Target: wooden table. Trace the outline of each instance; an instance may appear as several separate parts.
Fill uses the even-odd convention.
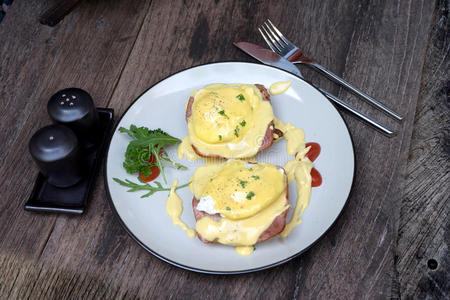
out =
[[[409,0],[337,1],[175,1],[85,1],[55,27],[42,26],[38,21],[38,16],[57,0],[14,1],[0,28],[0,138],[0,179],[0,298],[107,298],[118,297],[167,298],[379,298],[412,296],[438,298],[449,297],[449,168],[449,74],[448,1]],[[347,114],[343,114],[354,140],[357,164],[354,185],[348,203],[339,219],[329,232],[305,254],[279,267],[251,274],[228,276],[211,276],[182,270],[163,262],[149,254],[132,240],[118,222],[107,202],[102,175],[97,179],[87,212],[81,216],[30,213],[22,210],[37,172],[27,149],[28,140],[36,129],[50,123],[46,110],[46,103],[52,94],[62,88],[74,86],[89,90],[98,106],[114,108],[118,118],[133,100],[152,84],[175,72],[194,65],[223,60],[254,61],[231,45],[233,41],[242,40],[265,44],[255,28],[269,17],[292,40],[300,44],[307,54],[405,116],[405,121],[398,123],[311,71],[305,71],[306,77],[370,115],[398,130],[398,136],[389,139]]]

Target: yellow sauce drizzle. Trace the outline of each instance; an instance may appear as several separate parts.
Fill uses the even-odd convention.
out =
[[[300,152],[304,151],[305,147],[305,143],[304,141],[305,135],[303,130],[294,126],[289,122],[285,124],[279,119],[275,118],[274,121],[275,127],[283,132],[283,137],[286,141],[286,150],[289,156],[294,156]]]
[[[255,248],[253,247],[255,246],[236,246],[235,249],[235,251],[239,254],[243,256],[247,256],[253,253]]]
[[[296,206],[292,217],[290,221],[280,235],[283,237],[287,237],[295,227],[303,221],[300,218],[306,208],[309,204],[311,193],[311,177],[310,173],[313,166],[312,162],[307,158],[301,158],[301,160],[294,160],[287,162],[284,168],[288,176],[288,181],[291,182],[295,179],[296,182],[297,194]]]
[[[210,184],[210,179],[218,172],[223,168],[223,164],[208,164],[197,168],[194,174],[190,179],[191,183],[189,187],[190,187],[191,191],[196,198],[199,199],[203,196],[202,194],[205,187],[209,182]]]
[[[294,228],[302,222],[300,218],[303,213],[309,204],[311,193],[311,177],[310,172],[313,167],[313,163],[305,156],[311,147],[306,147],[305,149],[304,133],[302,129],[296,127],[289,123],[284,124],[281,120],[275,118],[274,121],[275,127],[283,132],[283,137],[286,141],[287,147],[286,145],[288,155],[295,156],[295,160],[288,161],[284,167],[287,174],[289,183],[294,180],[296,181],[297,195],[296,206],[292,218],[280,235],[283,237],[287,237],[291,233]]]
[[[187,160],[192,161],[197,160],[201,158],[200,156],[196,154],[192,147],[191,142],[189,138],[189,136],[185,136],[179,145],[177,149],[178,158],[182,160],[183,156],[186,157]]]
[[[289,81],[280,81],[272,84],[269,89],[270,94],[274,95],[278,95],[283,93],[291,86],[291,82]]]
[[[171,188],[169,196],[166,203],[166,211],[167,213],[171,218],[174,225],[179,226],[187,233],[188,237],[193,238],[196,236],[196,232],[192,229],[188,228],[188,227],[180,218],[181,215],[183,210],[182,203],[182,199],[176,194],[175,189],[178,183],[178,179],[175,179]]]

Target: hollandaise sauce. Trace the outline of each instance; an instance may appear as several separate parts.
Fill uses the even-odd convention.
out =
[[[269,101],[263,100],[261,92],[255,85],[239,84],[213,84],[193,92],[192,114],[188,119],[188,129],[190,141],[200,153],[207,155],[216,155],[227,158],[246,158],[255,155],[258,151],[264,138],[267,128],[274,118],[272,107]]]
[[[272,84],[269,89],[270,94],[274,95],[278,95],[283,93],[291,86],[291,82],[289,81],[280,81]]]
[[[296,154],[305,150],[305,135],[303,129],[297,128],[289,122],[285,124],[279,119],[275,118],[274,121],[275,127],[283,132],[283,136],[286,141],[286,150],[289,156],[295,156]]]
[[[216,240],[222,244],[238,246],[250,246],[255,245],[261,235],[272,223],[277,216],[289,208],[288,204],[286,202],[286,196],[284,192],[268,207],[253,216],[239,220],[235,220],[224,217],[218,222],[207,216],[198,221],[196,227],[197,231],[206,239],[210,241]]]
[[[255,249],[255,247],[253,246],[236,246],[235,249],[235,251],[239,254],[243,256],[247,256],[253,253]]]
[[[192,161],[202,158],[193,150],[192,145],[189,136],[186,136],[178,146],[177,151],[178,158],[181,159],[185,156],[187,160]]]
[[[275,218],[289,208],[286,198],[286,175],[282,169],[267,163],[252,164],[239,160],[232,160],[220,165],[208,165],[198,168],[192,179],[191,189],[197,199],[201,199],[196,209],[207,206],[209,214],[220,213],[222,217],[219,222],[208,216],[204,217],[197,222],[195,230],[207,240],[212,241],[216,240],[223,244],[237,246],[236,252],[243,255],[250,255],[253,251],[253,246],[261,235],[273,222]]]
[[[303,130],[294,126],[289,123],[284,124],[281,120],[275,119],[274,121],[275,127],[283,132],[283,137],[286,141],[286,150],[288,154],[295,157],[295,159],[287,162],[284,168],[287,174],[289,183],[295,180],[297,191],[297,198],[295,210],[290,221],[280,235],[283,237],[287,237],[297,225],[301,223],[301,216],[309,204],[312,186],[321,186],[322,180],[320,173],[314,168],[312,162],[317,158],[320,153],[320,145],[316,143],[307,143],[306,145],[304,140],[305,136]]]
[[[285,124],[279,119],[275,118],[274,120],[275,128],[276,128],[283,132],[283,137],[286,141],[286,150],[289,155],[294,156],[298,159],[305,156],[309,158],[312,163],[319,155],[321,150],[319,143],[304,143],[305,135],[303,129],[297,128],[289,122]],[[312,186],[316,187],[320,186],[322,182],[322,178],[320,173],[313,167],[311,171],[312,179]]]
[[[289,182],[296,180],[297,196],[296,206],[294,212],[290,221],[280,235],[283,237],[287,237],[295,227],[301,223],[301,216],[306,208],[309,204],[311,193],[311,170],[313,166],[312,162],[307,158],[305,157],[300,160],[294,160],[287,162],[284,168],[288,174],[288,178]]]
[[[166,203],[166,212],[171,218],[174,225],[179,226],[185,231],[190,238],[194,238],[196,236],[196,232],[192,229],[188,228],[188,227],[180,218],[183,210],[183,206],[182,199],[176,194],[175,190],[179,181],[175,179],[171,188],[169,196]]]

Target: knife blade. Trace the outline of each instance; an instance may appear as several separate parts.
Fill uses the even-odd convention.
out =
[[[340,107],[352,113],[368,124],[390,137],[395,135],[394,131],[375,120],[374,120],[340,99],[324,90],[305,80],[298,68],[292,63],[271,50],[267,49],[255,44],[247,42],[234,42],[233,44],[242,51],[264,64],[276,67],[282,69],[299,77],[316,88],[330,100]]]
[[[303,76],[298,68],[292,63],[286,59],[269,49],[264,48],[258,45],[247,42],[235,42],[234,45],[246,53],[264,64],[269,65],[280,68],[296,75],[303,79]]]

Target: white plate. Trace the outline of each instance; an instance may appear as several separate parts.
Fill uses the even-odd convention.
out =
[[[185,119],[185,104],[193,90],[212,83],[259,83],[269,87],[271,83],[278,81],[291,81],[292,85],[286,93],[271,98],[275,115],[285,122],[289,122],[305,130],[306,141],[317,142],[321,145],[322,151],[315,163],[323,178],[323,185],[313,189],[310,204],[302,217],[303,221],[287,238],[282,240],[276,237],[257,245],[254,253],[249,256],[240,256],[229,246],[205,244],[196,238],[190,239],[181,228],[173,225],[170,218],[164,211],[168,192],[158,192],[148,198],[139,198],[143,193],[136,192],[130,193],[127,189],[113,181],[113,177],[137,181],[136,176],[127,174],[122,165],[129,140],[128,135],[119,133],[116,127],[109,146],[105,168],[105,183],[112,206],[126,230],[134,240],[152,254],[169,263],[190,270],[207,273],[246,273],[271,267],[286,262],[306,250],[327,231],[339,215],[345,204],[351,188],[354,172],[354,154],[351,138],[345,123],[333,105],[316,89],[296,76],[276,68],[252,63],[224,62],[198,66],[177,73],[159,82],[142,94],[127,110],[118,124],[128,128],[131,124],[148,127],[152,129],[160,128],[172,135],[181,139],[188,134]],[[177,170],[167,166],[166,172],[168,188],[176,177],[181,185],[188,182],[197,167],[205,163],[201,161],[190,162],[184,159],[180,162],[176,156],[176,147],[168,147],[168,154],[176,161],[188,166],[188,170]],[[257,156],[258,160],[280,165],[293,158],[287,156],[283,140]],[[190,228],[196,228],[191,204],[192,195],[188,187],[177,191],[184,203],[182,219]],[[290,184],[291,205],[295,205],[296,195],[295,182]],[[157,179],[162,182],[161,176]]]

